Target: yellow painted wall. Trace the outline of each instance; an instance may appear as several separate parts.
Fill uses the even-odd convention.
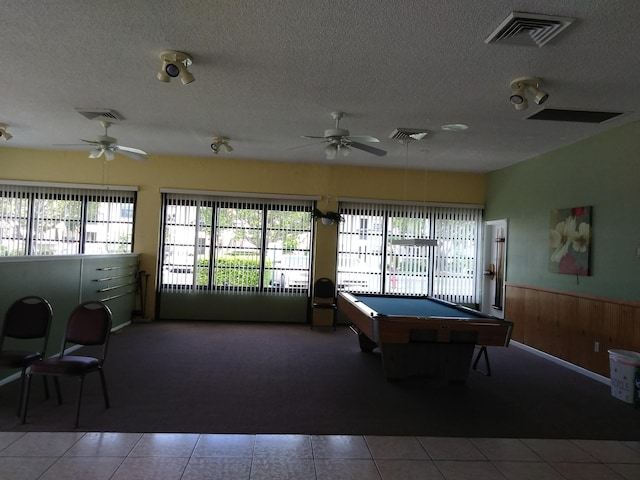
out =
[[[319,196],[318,208],[323,211],[337,211],[338,197],[466,204],[483,204],[485,197],[485,175],[394,169],[243,160],[234,156],[201,158],[151,155],[148,162],[139,162],[120,156],[110,162],[99,159],[89,159],[86,152],[73,152],[28,150],[2,147],[0,151],[0,180],[10,180],[138,186],[138,197],[135,236],[135,253],[140,254],[141,268],[151,275],[150,286],[155,284],[160,225],[161,188]],[[315,249],[314,277],[334,277],[336,256],[337,226],[318,225]],[[154,288],[149,288],[147,300],[147,314],[153,318],[155,302]]]

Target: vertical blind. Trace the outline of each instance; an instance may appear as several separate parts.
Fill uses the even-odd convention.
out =
[[[419,205],[388,205],[373,203],[341,202],[339,208],[344,220],[339,226],[337,280],[338,288],[356,292],[414,296],[429,295],[457,303],[478,304],[479,241],[481,237],[482,211],[481,207],[458,207]],[[435,239],[438,246],[420,245],[420,240]],[[414,246],[411,240],[418,240]]]
[[[133,249],[133,233],[136,192],[132,190],[106,189],[106,187],[87,188],[49,184],[18,183],[4,184],[0,183],[0,255],[10,256],[23,255],[56,255],[130,253]]]
[[[205,293],[221,292],[231,293],[267,292],[279,295],[299,295],[308,293],[310,284],[312,223],[310,214],[312,207],[311,200],[245,198],[183,193],[163,193],[162,256],[161,283],[163,291],[185,291]]]

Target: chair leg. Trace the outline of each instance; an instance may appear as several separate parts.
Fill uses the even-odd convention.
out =
[[[27,410],[28,406],[30,392],[31,380],[32,374],[27,374],[25,378],[26,382],[24,396],[21,400],[22,414],[22,419],[21,423],[24,424],[26,423]]]
[[[74,427],[74,428],[78,428],[81,403],[82,395],[84,380],[84,375],[83,375],[79,377],[79,388],[77,401],[76,412]]]
[[[62,405],[63,402],[62,401],[61,391],[59,383],[59,380],[57,376],[54,376],[53,379],[54,380],[54,384],[59,405]]]
[[[16,417],[20,419],[22,411],[22,407],[25,391],[25,384],[26,370],[27,366],[22,369],[21,376],[21,384],[20,393],[17,410]]]
[[[101,368],[99,371],[101,382],[102,383],[103,395],[105,403],[105,408],[110,408],[110,404],[107,391],[106,381],[103,369]]]
[[[50,394],[48,384],[47,378],[44,374],[42,377],[43,381],[45,395],[45,399],[48,400],[50,398]]]

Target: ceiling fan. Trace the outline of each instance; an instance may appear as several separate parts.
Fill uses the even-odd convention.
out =
[[[100,121],[101,124],[105,130],[104,135],[97,136],[96,140],[81,140],[94,147],[95,149],[90,152],[89,158],[99,158],[103,155],[108,162],[114,159],[114,154],[117,153],[124,155],[139,161],[147,161],[146,152],[136,148],[123,146],[117,144],[117,139],[112,137],[108,136],[108,129],[111,125],[111,122],[105,121]]]
[[[348,130],[339,128],[339,120],[347,115],[343,112],[332,112],[331,115],[335,122],[335,128],[325,130],[324,136],[302,136],[302,138],[317,139],[323,139],[323,143],[328,143],[324,150],[327,159],[335,159],[339,154],[345,156],[349,154],[352,147],[378,156],[385,156],[387,152],[383,150],[365,144],[360,142],[376,143],[380,141],[377,138],[369,136],[351,136]]]

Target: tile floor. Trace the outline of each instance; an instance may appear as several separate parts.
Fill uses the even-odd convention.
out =
[[[147,433],[43,432],[0,432],[0,480],[58,479],[71,480],[135,480],[142,479],[165,480],[199,480],[203,479],[246,480],[374,480],[467,480],[550,480],[574,479],[579,480],[640,480],[640,442],[589,440],[411,437],[323,435],[256,435]]]

